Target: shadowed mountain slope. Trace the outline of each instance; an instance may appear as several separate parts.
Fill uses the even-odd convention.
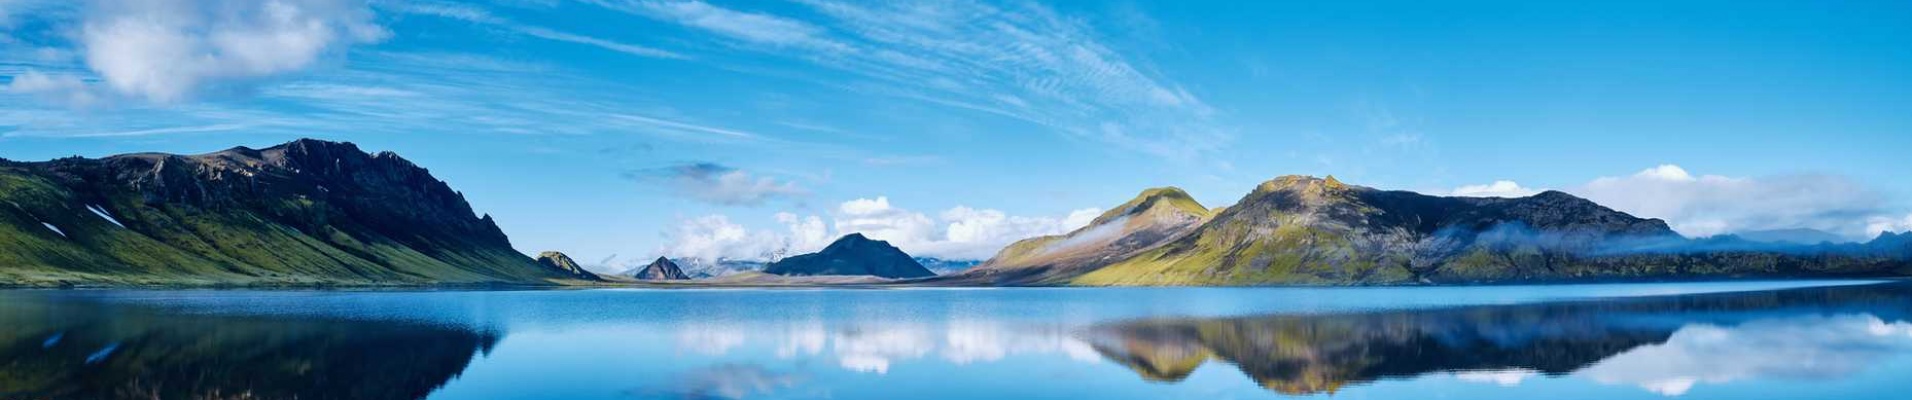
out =
[[[34,163],[0,162],[0,284],[151,284],[190,285],[538,283],[567,278],[566,274],[541,267],[515,249],[489,216],[476,216],[462,195],[418,166],[390,152],[369,154],[348,143],[304,139],[264,149],[236,148],[202,155],[132,154],[93,159],[75,157]]]

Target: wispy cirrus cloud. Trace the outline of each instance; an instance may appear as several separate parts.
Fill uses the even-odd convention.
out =
[[[709,34],[707,41],[718,49],[785,57],[828,69],[851,73],[851,80],[832,77],[826,82],[856,93],[913,100],[963,111],[984,113],[1038,125],[1060,133],[1166,157],[1187,159],[1219,149],[1233,138],[1233,132],[1215,119],[1216,111],[1187,89],[1155,73],[1143,62],[1098,41],[1093,26],[1033,2],[996,5],[970,1],[859,4],[824,0],[799,0],[819,17],[808,18],[728,8],[701,1],[635,1],[593,0],[600,6],[675,24]]]
[[[561,31],[545,27],[519,23],[496,15],[484,9],[460,4],[432,2],[414,2],[389,3],[382,6],[387,9],[402,13],[434,16],[459,20],[498,28],[515,33],[543,39],[587,45],[623,53],[647,57],[678,59],[688,58],[682,54],[649,46],[639,45]]]

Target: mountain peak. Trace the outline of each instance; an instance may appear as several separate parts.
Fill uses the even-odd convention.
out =
[[[1199,217],[1205,217],[1211,214],[1210,210],[1202,205],[1183,190],[1172,186],[1166,186],[1143,190],[1136,197],[1101,214],[1091,222],[1091,226],[1105,223],[1119,218],[1147,213],[1153,210],[1165,207],[1164,211],[1177,211]]]
[[[1254,193],[1265,193],[1288,190],[1306,190],[1316,192],[1340,191],[1358,187],[1343,183],[1330,174],[1325,178],[1303,175],[1285,175],[1264,182],[1258,185]]]
[[[846,249],[851,248],[862,247],[866,244],[879,244],[885,247],[891,247],[887,241],[877,240],[872,239],[859,232],[854,232],[843,236],[826,246],[825,251],[835,248],[842,248]]]
[[[584,269],[570,257],[564,253],[556,251],[545,251],[540,253],[536,259],[537,263],[558,273],[579,279],[592,281],[601,280],[597,275]]]
[[[651,263],[642,268],[630,273],[632,278],[643,280],[685,280],[691,278],[675,262],[664,256],[660,256]]]
[[[889,278],[922,278],[936,275],[906,253],[885,241],[870,239],[859,233],[851,233],[840,238],[819,252],[794,256],[769,264],[765,269],[766,273],[777,275],[865,275]]]

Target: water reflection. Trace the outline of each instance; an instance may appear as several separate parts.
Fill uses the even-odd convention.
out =
[[[57,302],[35,297],[10,296],[0,307],[0,398],[109,399],[113,398],[202,399],[302,398],[309,399],[422,398],[464,370],[476,353],[489,350],[500,338],[493,334],[417,324],[277,318],[220,317],[164,314],[138,307],[115,306],[91,302]]]
[[[0,398],[295,398],[580,399],[923,398],[1250,398],[1328,394],[1360,398],[1535,398],[1570,393],[1583,398],[1766,398],[1887,397],[1905,388],[1902,379],[1912,368],[1912,285],[1899,283],[1754,292],[1375,311],[1276,309],[1260,316],[1192,317],[1180,310],[1148,318],[1109,306],[1105,291],[584,291],[363,293],[0,291]],[[1293,294],[1282,289],[1188,289],[1131,292],[1155,302],[1194,296],[1247,299]],[[1412,297],[1428,292],[1405,288],[1310,293]],[[1818,385],[1844,391],[1820,394]]]
[[[1849,288],[1824,288],[1766,292],[1350,314],[1201,319],[1156,319],[1099,326],[1085,334],[1100,354],[1131,369],[1144,380],[1176,382],[1210,361],[1228,362],[1266,389],[1285,394],[1333,393],[1347,386],[1386,379],[1445,374],[1459,380],[1511,387],[1537,376],[1586,378],[1599,383],[1634,385],[1662,395],[1681,395],[1698,385],[1762,379],[1830,379],[1850,376],[1887,357],[1912,352],[1912,324],[1905,321],[1912,304],[1905,284]]]

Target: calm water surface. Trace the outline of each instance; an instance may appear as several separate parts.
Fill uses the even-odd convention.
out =
[[[435,399],[1032,398],[1239,399],[1301,397],[1352,399],[1433,398],[1478,399],[1579,398],[1592,399],[1901,398],[1912,391],[1912,283],[1818,281],[1421,288],[1175,288],[1065,289],[413,291],[408,292],[32,290],[0,291],[0,398],[430,398]]]

